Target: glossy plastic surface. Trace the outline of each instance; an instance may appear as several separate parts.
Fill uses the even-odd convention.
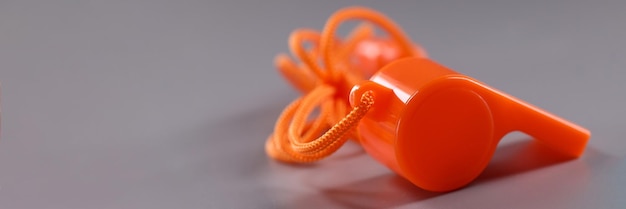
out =
[[[588,130],[557,117],[529,104],[494,89],[472,78],[453,71],[425,58],[405,58],[391,63],[382,69],[369,80],[355,87],[351,94],[351,102],[365,91],[373,91],[376,103],[357,128],[362,137],[362,145],[370,155],[421,188],[433,191],[451,191],[467,185],[483,171],[491,158],[500,139],[509,132],[518,130],[526,133],[568,156],[577,157],[582,154],[590,135]]]

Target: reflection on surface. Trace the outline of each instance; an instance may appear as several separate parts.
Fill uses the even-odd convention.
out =
[[[443,194],[423,190],[415,186],[405,179],[395,174],[389,174],[383,175],[333,188],[323,189],[322,194],[328,198],[341,205],[353,208],[386,208],[398,206],[413,202],[419,201],[438,196]]]
[[[379,169],[375,161],[365,155],[356,155],[352,150],[350,155],[322,162],[316,167],[302,172],[298,180],[314,192],[306,192],[289,201],[287,205],[301,208],[305,206],[340,206],[350,208],[384,208],[406,206],[422,206],[426,203],[453,207],[460,206],[450,202],[441,202],[442,199],[454,200],[459,198],[463,199],[482,196],[493,196],[501,199],[492,201],[495,206],[508,201],[506,195],[516,195],[516,198],[531,199],[540,194],[545,195],[551,195],[554,200],[562,200],[578,196],[589,187],[590,173],[587,161],[602,162],[610,158],[592,148],[588,149],[582,159],[574,160],[570,157],[565,156],[534,140],[526,138],[521,140],[516,140],[499,147],[485,171],[472,183],[466,187],[449,193],[435,193],[423,190],[415,186],[410,182],[386,169]],[[534,173],[545,168],[541,173]],[[371,171],[376,175],[366,174]]]

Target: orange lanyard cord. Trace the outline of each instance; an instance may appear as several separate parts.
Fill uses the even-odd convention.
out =
[[[397,25],[385,17],[384,15],[372,10],[364,8],[346,8],[348,9],[341,10],[334,14],[328,21],[324,28],[321,39],[321,49],[323,53],[322,59],[326,66],[328,72],[334,72],[335,62],[332,58],[333,46],[332,38],[337,28],[342,22],[352,19],[361,19],[369,21],[377,25],[386,31],[390,35],[392,39],[398,42],[398,44],[401,48],[401,57],[414,55],[413,46],[406,35],[401,31]]]
[[[277,120],[273,134],[268,139],[266,146],[266,152],[270,157],[287,162],[306,163],[320,160],[335,152],[350,138],[358,140],[358,136],[353,129],[366,114],[374,103],[374,96],[372,92],[367,92],[362,95],[358,104],[349,112],[350,107],[347,94],[350,88],[365,77],[350,61],[350,57],[358,43],[374,35],[374,31],[371,25],[363,24],[356,28],[347,40],[343,41],[334,36],[337,27],[344,21],[356,18],[372,22],[388,32],[391,38],[397,42],[402,56],[411,56],[416,54],[410,41],[397,26],[380,13],[366,8],[348,8],[336,12],[328,21],[321,35],[316,31],[305,29],[294,31],[291,35],[289,41],[291,52],[303,62],[297,65],[286,55],[278,55],[275,60],[278,69],[293,85],[305,94],[285,108]],[[319,106],[319,114],[311,121],[307,120],[310,115]],[[308,43],[312,44],[308,50],[304,48],[303,43]],[[317,64],[320,58],[323,62],[323,67]]]

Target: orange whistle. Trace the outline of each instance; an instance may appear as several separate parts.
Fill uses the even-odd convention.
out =
[[[358,132],[361,136],[361,144],[369,154],[388,167],[423,189],[442,192],[454,190],[463,187],[473,180],[485,169],[493,154],[500,139],[508,133],[514,131],[521,131],[531,136],[568,156],[579,157],[583,152],[590,135],[589,131],[585,129],[486,85],[477,80],[449,69],[426,58],[411,57],[394,61],[384,67],[368,80],[354,87],[351,92],[350,101],[354,105],[365,91],[372,91],[376,99],[372,108],[358,126]]]

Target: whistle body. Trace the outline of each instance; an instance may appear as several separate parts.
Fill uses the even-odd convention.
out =
[[[521,131],[533,137],[557,151],[572,157],[579,157],[583,152],[590,135],[590,131],[490,87],[468,76],[456,72],[425,58],[412,57],[397,60],[385,66],[368,80],[354,87],[349,98],[353,105],[364,92],[370,91],[374,92],[375,103],[357,128],[361,138],[361,144],[370,155],[416,185],[426,190],[443,192],[458,189],[470,183],[485,169],[502,137],[511,131]]]

